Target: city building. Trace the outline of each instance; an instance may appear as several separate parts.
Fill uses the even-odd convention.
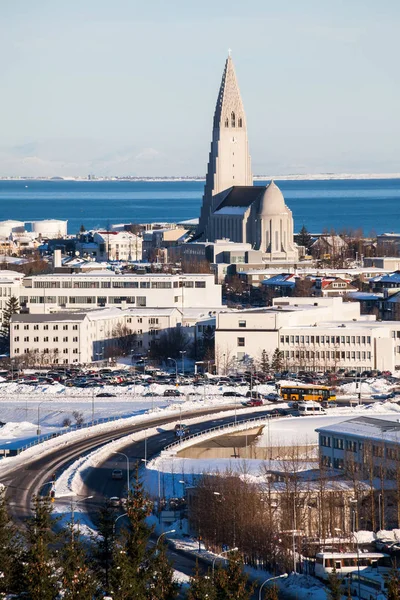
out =
[[[382,477],[382,466],[385,466],[385,477],[391,479],[400,474],[400,423],[397,417],[368,417],[361,416],[330,425],[316,429],[319,437],[319,450],[322,466],[330,467],[352,473],[357,472],[363,477],[368,477],[372,474],[374,478]]]
[[[96,256],[96,260],[101,261],[137,261],[142,259],[142,240],[141,236],[125,231],[95,231],[93,237],[93,243],[97,246],[98,250]]]
[[[280,351],[282,359],[282,368],[293,370],[335,370],[340,368],[353,369],[360,371],[375,369],[394,371],[400,368],[400,321],[378,322],[374,315],[361,315],[359,302],[343,302],[342,297],[322,298],[286,298],[273,299],[273,306],[269,308],[244,310],[239,313],[231,313],[219,312],[216,316],[216,358],[220,372],[248,365],[248,360],[259,361],[263,350],[267,352],[271,358],[276,348]]]
[[[3,323],[3,313],[11,297],[19,298],[22,282],[24,275],[18,272],[10,270],[0,270],[0,322]]]
[[[60,273],[27,277],[23,281],[19,291],[20,302],[22,312],[37,313],[48,313],[70,309],[85,310],[92,308],[117,306],[121,308],[133,307],[176,308],[182,309],[186,307],[202,308],[210,310],[222,306],[222,297],[221,286],[215,283],[213,274],[185,275],[151,274],[141,275],[123,275],[107,270],[94,272],[71,274]]]

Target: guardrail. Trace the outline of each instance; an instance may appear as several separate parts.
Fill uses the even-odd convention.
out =
[[[290,417],[291,415],[270,414],[262,416],[235,422],[235,421],[227,424],[218,426],[204,430],[188,436],[182,436],[179,440],[168,445],[164,447],[163,451],[167,451],[171,449],[182,445],[182,443],[205,435],[210,433],[232,429],[238,429],[242,425],[246,425],[275,418]]]
[[[106,417],[87,422],[80,425],[76,424],[63,428],[63,430],[58,432],[54,432],[37,436],[37,438],[26,444],[25,444],[11,448],[6,444],[0,444],[0,458],[4,458],[8,456],[14,456],[25,450],[44,442],[66,434],[67,433],[91,427],[95,425],[101,424],[130,417],[111,416],[113,417]]]

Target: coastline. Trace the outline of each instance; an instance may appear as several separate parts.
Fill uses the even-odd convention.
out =
[[[361,174],[341,173],[337,174],[333,173],[322,173],[318,174],[301,174],[279,175],[253,175],[253,181],[267,181],[271,180],[280,181],[309,181],[342,180],[377,180],[400,179],[400,173],[365,173]],[[110,181],[121,182],[177,182],[181,181],[186,182],[201,182],[205,181],[205,177],[178,177],[171,176],[169,177],[122,177],[98,177],[90,179],[86,177],[32,177],[28,176],[10,177],[0,176],[0,181],[42,181],[61,182],[65,181],[88,182],[88,183]]]

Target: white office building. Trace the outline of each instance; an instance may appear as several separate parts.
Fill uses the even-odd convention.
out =
[[[133,307],[142,308],[200,308],[209,309],[222,307],[221,285],[215,283],[213,274],[185,275],[151,274],[143,275],[121,275],[108,270],[95,272],[74,274],[55,274],[26,277],[20,290],[20,301],[22,311],[41,314],[72,309],[85,310],[96,308],[112,307],[127,308]]]
[[[216,359],[221,370],[247,363],[249,359],[259,360],[264,349],[271,357],[276,349],[281,350],[284,368],[292,370],[321,370],[345,368],[361,371],[374,369],[394,371],[400,368],[400,321],[377,322],[374,315],[360,315],[360,304],[352,302],[343,302],[341,297],[335,298],[285,298],[275,299],[272,307],[231,313],[220,312],[216,317]]]

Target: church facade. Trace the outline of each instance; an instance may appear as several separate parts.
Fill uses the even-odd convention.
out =
[[[253,249],[261,252],[265,262],[278,263],[293,263],[298,261],[298,252],[293,240],[293,218],[290,209],[286,206],[283,195],[274,182],[266,186],[254,186],[251,170],[251,160],[249,152],[246,118],[232,59],[229,55],[225,66],[214,115],[212,139],[202,206],[197,233],[197,239],[205,241],[214,241],[225,238],[237,243],[249,243]]]

